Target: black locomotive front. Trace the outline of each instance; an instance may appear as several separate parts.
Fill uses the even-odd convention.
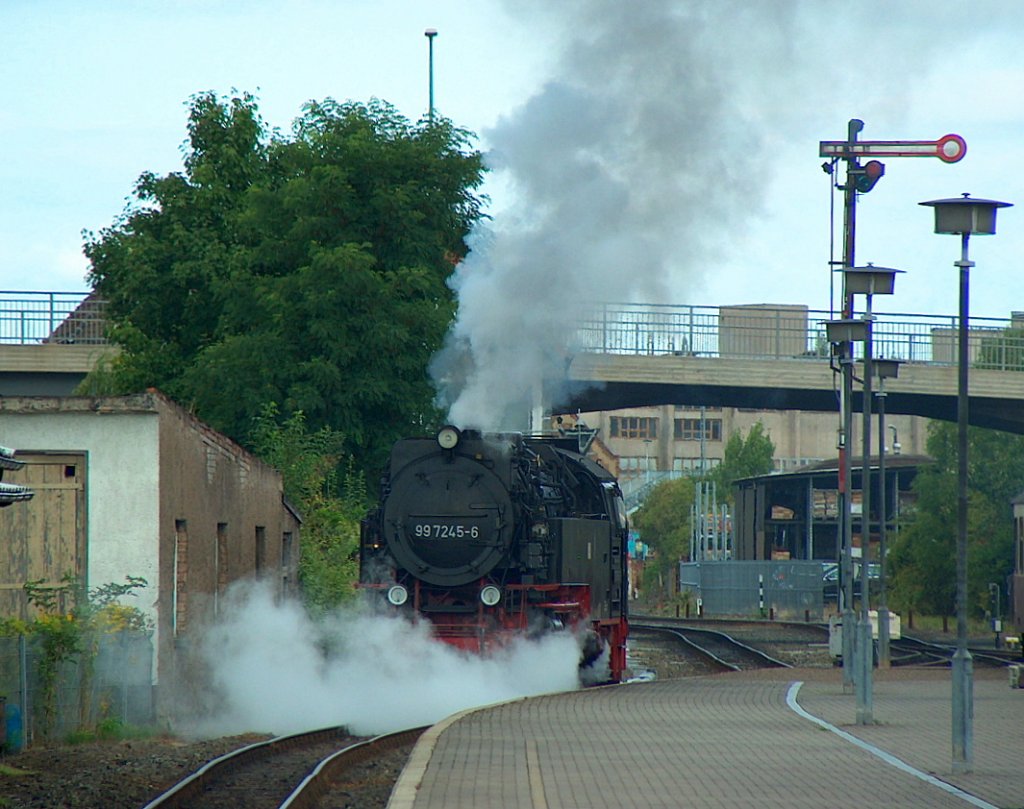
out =
[[[360,578],[363,586],[381,590],[393,607],[430,619],[439,638],[460,647],[480,651],[517,633],[533,633],[555,628],[589,626],[588,662],[602,649],[610,649],[612,679],[617,679],[625,662],[626,606],[626,523],[620,492],[613,476],[577,451],[574,440],[511,434],[485,434],[446,427],[434,439],[404,439],[393,447],[379,505],[363,522]]]

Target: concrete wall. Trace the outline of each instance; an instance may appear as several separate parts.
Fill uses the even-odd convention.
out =
[[[224,594],[230,583],[240,579],[266,578],[279,593],[296,594],[300,528],[294,515],[284,506],[281,474],[170,402],[162,402],[160,424],[160,541],[160,632],[158,646],[160,661],[171,661],[173,647],[185,644],[224,608]],[[172,670],[162,662],[158,673],[168,677]]]

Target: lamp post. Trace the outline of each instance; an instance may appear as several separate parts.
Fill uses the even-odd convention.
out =
[[[874,368],[879,380],[878,400],[880,501],[879,506],[879,577],[880,581],[878,610],[877,608],[878,632],[879,668],[890,668],[890,637],[889,614],[887,603],[887,524],[888,520],[885,454],[886,427],[885,420],[885,379],[895,379],[898,375],[900,360],[879,358],[874,361]],[[894,437],[894,453],[896,447]]]
[[[935,233],[961,235],[961,259],[953,264],[959,268],[958,379],[957,416],[958,434],[958,489],[956,573],[957,647],[952,663],[952,769],[954,773],[967,773],[973,771],[973,660],[967,648],[967,586],[968,448],[967,432],[968,416],[968,362],[969,268],[974,265],[969,259],[968,245],[970,234],[995,234],[996,210],[1011,204],[992,200],[970,198],[968,193],[961,197],[927,201],[919,204],[934,208]]]
[[[857,724],[871,724],[873,720],[873,694],[872,683],[873,661],[873,644],[869,610],[871,511],[871,484],[870,477],[873,331],[872,299],[875,294],[892,294],[896,274],[902,271],[890,268],[876,267],[869,263],[866,267],[844,268],[844,286],[851,295],[864,294],[866,303],[863,318],[866,326],[865,337],[862,409],[861,530],[861,604],[855,649],[855,688],[857,699]]]
[[[840,596],[842,636],[843,684],[845,689],[854,684],[854,628],[851,498],[852,477],[848,460],[847,443],[852,432],[852,385],[853,343],[866,340],[867,322],[859,319],[845,318],[825,322],[827,339],[833,346],[833,354],[839,357],[842,382],[840,403],[841,419],[841,429],[839,441],[839,455],[838,484],[841,494],[840,579],[842,586]]]
[[[434,38],[439,34],[435,29],[429,28],[425,30],[424,34],[428,39],[428,78],[429,94],[428,121],[432,126],[434,115],[434,85],[433,76],[434,70],[433,47]]]

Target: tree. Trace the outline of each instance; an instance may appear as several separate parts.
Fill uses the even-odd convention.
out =
[[[732,484],[735,480],[769,473],[773,470],[775,446],[761,422],[757,422],[750,429],[745,438],[740,430],[734,431],[725,444],[722,463],[712,470],[710,478],[716,483],[720,498],[732,502]]]
[[[894,604],[934,614],[951,615],[955,610],[955,570],[958,494],[957,469],[957,426],[952,423],[933,422],[929,427],[928,452],[937,462],[919,471],[913,486],[918,499],[914,515],[901,529],[891,547]],[[970,614],[979,614],[987,603],[989,582],[995,582],[1002,586],[1013,567],[1013,527],[1010,500],[1024,488],[1024,437],[978,428],[970,428],[968,434],[968,609]]]
[[[281,420],[301,411],[313,431],[324,427],[342,433],[345,451],[368,469],[379,469],[393,440],[433,424],[438,419],[426,366],[448,329],[456,304],[446,281],[467,249],[463,238],[481,215],[481,200],[473,193],[482,181],[481,154],[468,148],[471,135],[442,119],[412,125],[385,103],[310,102],[288,138],[268,131],[248,93],[225,99],[205,92],[192,100],[183,173],[141,175],[135,190],[135,202],[111,227],[86,237],[91,281],[108,304],[112,340],[123,350],[102,381],[109,394],[157,387],[195,411],[200,419],[245,444],[254,420],[268,402],[278,403]]]
[[[663,576],[671,581],[675,580],[674,568],[681,558],[688,555],[692,525],[691,510],[694,500],[695,478],[684,477],[662,482],[653,488],[647,496],[642,506],[634,513],[631,522],[640,533],[644,542],[655,551],[655,567]]]
[[[364,512],[366,495],[364,479],[355,469],[351,458],[343,458],[342,435],[325,427],[313,433],[308,430],[303,412],[294,413],[281,424],[276,404],[267,404],[257,417],[252,434],[253,447],[266,460],[282,472],[285,495],[298,506],[303,517],[302,550],[299,572],[305,604],[315,613],[321,613],[345,601],[354,594],[353,586],[358,576],[357,563],[360,522]],[[346,471],[339,481],[339,467]]]

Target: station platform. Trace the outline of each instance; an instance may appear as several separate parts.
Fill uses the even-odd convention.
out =
[[[388,809],[478,809],[482,807],[521,807],[528,809],[626,809],[633,807],[749,807],[758,809],[806,807],[998,807],[1009,809],[1024,807],[1024,689],[1011,689],[1006,671],[979,669],[974,672],[973,773],[952,774],[951,685],[949,670],[876,670],[873,682],[873,724],[856,725],[856,697],[844,691],[841,670],[778,669],[765,671],[630,684],[525,699],[457,714],[430,729],[420,740],[392,793]]]

